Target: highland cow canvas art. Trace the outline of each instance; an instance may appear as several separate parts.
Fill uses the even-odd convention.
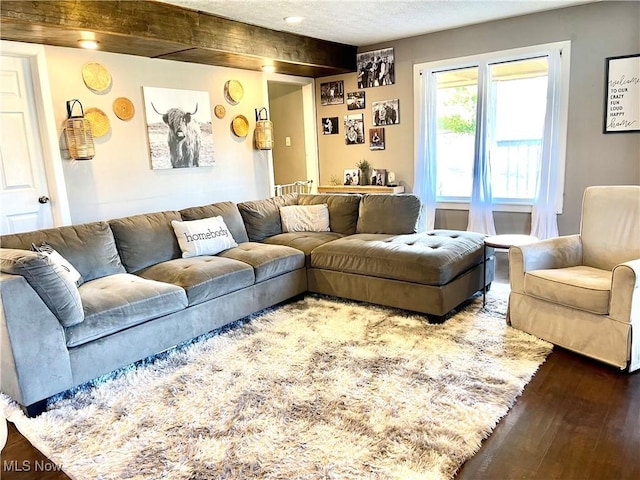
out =
[[[186,168],[212,166],[214,162],[214,153],[209,92],[147,87],[143,87],[148,138],[152,169]]]

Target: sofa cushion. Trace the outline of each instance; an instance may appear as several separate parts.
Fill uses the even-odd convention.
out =
[[[85,283],[79,289],[83,303],[85,315],[85,321],[78,325],[64,329],[68,347],[74,347],[103,337],[155,318],[173,313],[187,307],[187,300],[184,290],[174,285],[141,278],[135,275],[125,273],[108,276]]]
[[[345,237],[325,244],[314,249],[311,255],[311,267],[316,268],[391,279],[436,286],[445,285],[470,268],[482,263],[483,247],[483,235],[471,232],[442,231],[408,235],[360,234]]]
[[[293,205],[297,204],[298,193],[293,193],[280,196],[254,201],[239,203],[238,208],[244,221],[249,240],[253,242],[258,242],[268,237],[282,233],[282,229],[279,208],[282,206]]]
[[[134,273],[146,267],[168,260],[179,258],[182,254],[171,223],[172,220],[182,221],[181,215],[176,211],[166,211],[154,213],[137,215],[110,220],[109,224],[113,232],[122,261],[127,272]]]
[[[192,207],[184,209],[179,212],[183,220],[188,221],[218,216],[222,217],[237,243],[241,243],[249,241],[244,223],[237,206],[232,202],[227,201],[212,204],[204,206]]]
[[[572,308],[587,311],[592,313],[605,315],[609,313],[610,290],[612,283],[612,272],[608,270],[603,270],[585,266],[575,266],[575,267],[552,269],[534,270],[525,273],[524,282],[524,290],[526,294]]]
[[[280,207],[280,213],[283,233],[294,232],[325,232],[330,231],[329,220],[329,212],[326,204],[317,204],[315,205],[304,205],[306,206],[295,205]]]
[[[383,234],[408,234],[415,233],[420,210],[420,201],[416,195],[400,194],[393,195],[381,194],[363,195],[360,203],[356,233]]]
[[[189,221],[179,221],[173,220],[171,223],[173,227],[181,249],[183,258],[195,257],[205,255],[215,255],[227,249],[237,247],[237,244],[221,216]]]
[[[218,256],[202,256],[191,258],[181,258],[160,263],[137,272],[141,277],[177,285],[185,290],[189,305],[195,305],[240,289],[253,285],[255,278],[253,267],[243,262]]]
[[[81,323],[84,319],[83,307],[79,293],[75,283],[70,280],[65,271],[48,256],[44,254],[25,250],[0,248],[0,268],[2,272],[17,275],[22,275],[64,327]]]
[[[60,227],[31,232],[6,235],[0,237],[1,247],[29,250],[32,244],[40,245],[45,242],[58,252],[78,270],[82,276],[80,283],[109,275],[126,272],[119,257],[112,231],[106,222],[94,222],[85,224]]]
[[[330,230],[345,235],[350,235],[356,233],[359,207],[361,195],[350,195],[306,194],[304,195],[299,195],[297,200],[299,205],[304,205],[327,204],[329,212]]]
[[[290,232],[277,235],[264,239],[264,243],[275,245],[284,245],[294,248],[303,252],[306,258],[305,262],[306,266],[311,266],[311,252],[317,247],[331,241],[344,237],[342,234],[331,232]]]
[[[32,243],[32,251],[44,254],[49,257],[52,263],[60,267],[62,273],[68,281],[76,285],[81,282],[81,275],[73,265],[49,245],[44,241],[39,247]]]
[[[262,243],[246,242],[236,247],[225,251],[219,254],[220,257],[230,258],[241,261],[250,265],[254,268],[256,283],[305,267],[305,256],[300,250],[280,245],[270,245]]]

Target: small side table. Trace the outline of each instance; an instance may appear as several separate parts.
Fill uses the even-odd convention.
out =
[[[487,281],[486,276],[486,265],[487,261],[486,254],[487,247],[506,250],[513,246],[518,246],[538,242],[539,240],[537,237],[529,235],[517,234],[502,234],[487,237],[484,239],[483,248],[483,308],[486,304]]]

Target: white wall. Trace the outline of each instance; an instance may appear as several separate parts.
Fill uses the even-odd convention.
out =
[[[45,50],[56,122],[61,137],[66,114],[66,101],[77,97],[86,109],[96,107],[105,112],[111,123],[111,130],[106,136],[96,139],[96,156],[90,161],[62,160],[73,224],[154,211],[170,210],[228,200],[236,202],[270,196],[267,159],[253,148],[254,109],[266,105],[263,74],[257,72],[86,50],[47,46]],[[142,86],[209,91],[215,156],[215,166],[184,169],[152,170],[149,155],[142,90]],[[112,77],[112,87],[104,94],[95,94],[85,86],[82,77],[82,67],[87,62],[98,62],[108,69]],[[231,79],[239,80],[244,87],[244,97],[238,105],[232,106],[224,100],[224,83]],[[136,108],[135,116],[129,121],[119,120],[113,112],[112,105],[117,97],[128,97]],[[240,113],[249,120],[251,127],[248,137],[239,140],[230,129],[232,117]],[[227,112],[223,120],[213,116],[213,106],[223,104]]]

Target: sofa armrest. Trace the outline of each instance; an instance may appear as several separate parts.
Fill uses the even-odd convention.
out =
[[[582,242],[579,234],[548,239],[535,243],[511,247],[509,251],[509,266],[510,286],[512,291],[522,293],[524,292],[524,274],[528,271],[544,269],[563,268],[580,265],[582,261]]]
[[[2,273],[0,277],[0,358],[2,370],[0,385],[2,391],[24,406],[28,406],[50,396],[68,389],[73,385],[69,353],[66,346],[64,331],[59,321],[22,276]]]

